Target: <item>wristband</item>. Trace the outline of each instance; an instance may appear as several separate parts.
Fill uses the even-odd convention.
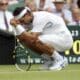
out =
[[[20,34],[24,32],[25,31],[27,31],[20,25],[19,24],[16,28],[16,35],[22,35]]]

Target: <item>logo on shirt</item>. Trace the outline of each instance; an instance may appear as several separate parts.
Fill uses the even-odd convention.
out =
[[[53,23],[52,22],[48,22],[45,26],[47,27],[45,28],[49,28],[52,27]]]

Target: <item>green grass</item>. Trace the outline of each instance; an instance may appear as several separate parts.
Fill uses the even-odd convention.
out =
[[[34,65],[33,65],[31,69],[29,70],[31,71],[27,71],[23,72],[17,70],[14,65],[0,65],[0,80],[80,80],[80,64],[72,64],[74,65],[70,65],[63,70],[59,71],[38,71],[38,67],[40,66]]]

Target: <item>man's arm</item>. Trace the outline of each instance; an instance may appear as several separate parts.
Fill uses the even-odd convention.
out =
[[[41,42],[38,38],[34,37],[33,37],[29,34],[27,33],[29,32],[23,32],[22,34],[17,36],[20,41],[21,42],[25,44],[25,46],[26,46],[32,50],[40,54],[47,53],[45,54],[52,55],[53,50],[52,47],[48,46],[48,45]]]
[[[48,46],[48,45],[43,43],[38,39],[39,33],[33,33],[25,32],[27,31],[23,29],[23,27],[18,25],[19,22],[15,20],[12,20],[11,23],[15,28],[16,30],[17,35],[18,33],[17,38],[21,41],[19,42],[25,43],[23,44],[32,50],[40,54],[46,53],[44,54],[52,55],[53,49],[52,47]],[[17,24],[17,22],[18,22],[18,23]]]

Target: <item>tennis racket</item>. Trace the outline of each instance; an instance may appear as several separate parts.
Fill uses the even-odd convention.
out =
[[[16,61],[15,65],[17,69],[17,70],[22,71],[26,71],[30,70],[31,66],[31,58],[29,53],[27,49],[18,41],[17,44],[15,51],[15,61]]]

